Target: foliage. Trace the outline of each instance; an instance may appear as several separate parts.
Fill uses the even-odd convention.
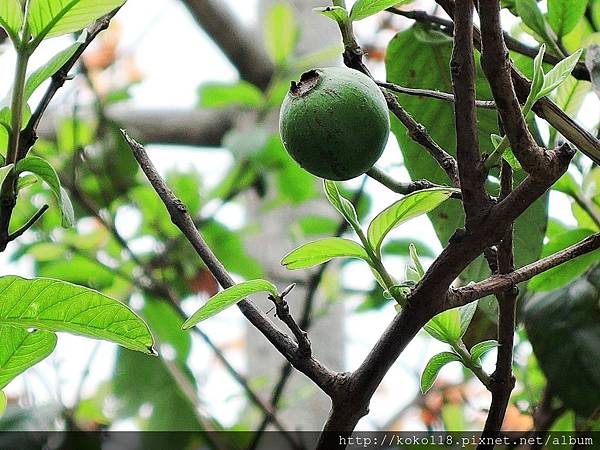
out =
[[[356,314],[375,311],[388,318],[411,309],[411,297],[439,262],[438,242],[428,242],[407,224],[414,218],[429,219],[443,248],[461,238],[465,220],[460,190],[392,113],[392,129],[402,154],[389,154],[406,169],[411,182],[426,180],[433,185],[398,195],[387,207],[373,210],[373,184],[322,182],[301,169],[289,158],[270,122],[292,79],[308,68],[324,65],[341,50],[322,48],[306,56],[298,45],[303,32],[293,7],[281,1],[264,13],[264,36],[250,38],[265,47],[273,72],[268,85],[257,86],[245,79],[201,83],[196,106],[215,114],[236,114],[229,129],[218,136],[232,163],[224,175],[208,181],[195,171],[176,167],[165,174],[166,182],[185,205],[201,235],[237,284],[221,290],[212,273],[177,229],[153,188],[146,182],[119,131],[123,125],[109,115],[110,106],[129,98],[134,81],[99,89],[94,77],[121,68],[113,61],[89,76],[92,114],[78,114],[78,98],[72,116],[57,121],[54,140],[34,142],[39,99],[47,83],[63,83],[78,54],[93,40],[94,22],[124,3],[118,0],[29,0],[27,10],[19,0],[0,1],[0,25],[7,33],[17,55],[14,82],[0,108],[0,197],[15,199],[14,209],[0,208],[7,230],[0,229],[0,241],[11,246],[11,261],[30,262],[35,276],[29,279],[8,275],[0,277],[0,414],[6,409],[0,428],[25,429],[36,413],[1,391],[61,346],[56,333],[69,333],[119,344],[110,378],[90,394],[80,392],[72,409],[37,411],[51,428],[58,413],[70,418],[67,427],[93,428],[131,420],[140,430],[227,430],[204,409],[207,372],[222,366],[243,389],[245,399],[265,413],[252,394],[261,380],[246,380],[206,332],[220,338],[228,334],[213,317],[250,296],[270,298],[277,307],[276,323],[287,309],[277,276],[247,253],[247,240],[259,233],[253,217],[285,208],[308,211],[292,223],[281,223],[293,244],[280,262],[308,289],[321,289],[329,301],[349,301]],[[598,249],[543,272],[520,284],[514,370],[518,385],[508,407],[531,416],[547,386],[556,395],[551,406],[566,409],[554,426],[589,429],[600,400]],[[532,113],[550,99],[572,118],[582,118],[600,79],[597,47],[600,24],[600,0],[507,0],[501,4],[521,22],[506,32],[513,40],[540,47],[521,54],[511,44],[511,58],[533,84],[521,111],[540,146],[551,150],[566,141],[558,130]],[[439,411],[425,411],[435,418],[425,426],[466,427],[463,403],[452,403],[452,389],[460,389],[462,398],[470,396],[469,382],[448,386],[445,365],[459,361],[466,382],[474,377],[490,388],[489,366],[498,344],[496,303],[489,297],[427,316],[420,340],[435,340],[445,348],[421,364],[419,385],[427,406],[439,391],[444,399]],[[556,254],[600,232],[600,170],[578,156],[548,194],[541,195],[514,223],[514,262],[517,269]],[[451,93],[452,40],[446,27],[423,19],[398,32],[386,46],[369,48],[370,63],[385,51],[386,81],[408,88]],[[528,177],[500,127],[496,110],[477,108],[478,139],[489,173],[485,185],[490,196],[499,197],[500,162],[504,159],[512,166],[515,188]],[[388,7],[401,14],[410,1],[357,1],[348,10],[340,0],[316,9],[316,23],[325,16],[339,25],[345,50],[361,51],[352,33],[353,23],[367,19],[360,26],[394,27]],[[398,102],[444,150],[456,157],[456,127],[453,103],[406,93],[395,93]],[[462,272],[450,290],[470,289],[493,274],[481,255]],[[31,55],[40,56],[44,39],[78,34],[39,69],[28,71]],[[366,288],[349,287],[345,271],[351,258],[373,273]],[[475,51],[477,100],[494,100],[480,64],[480,53]],[[193,443],[188,435],[175,444],[145,437],[144,448],[184,447]],[[199,342],[216,352],[218,362],[198,372],[192,368],[209,360]],[[245,208],[243,225],[228,224],[228,208]],[[292,319],[303,305],[301,296],[289,295]],[[244,414],[232,428],[250,428],[254,415]],[[557,201],[569,206],[557,218],[549,203]],[[332,207],[326,212],[311,205],[326,198]],[[307,312],[310,317],[329,313],[327,305]],[[193,149],[199,161],[211,157],[205,149]],[[325,270],[335,257],[341,262],[335,271]],[[582,74],[584,58],[589,69],[591,84]],[[586,131],[596,134],[597,123]]]

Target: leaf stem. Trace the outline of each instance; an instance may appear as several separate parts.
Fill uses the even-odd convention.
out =
[[[372,263],[371,266],[377,273],[380,276],[385,288],[399,304],[403,307],[405,307],[407,303],[406,298],[395,293],[392,287],[396,285],[397,283],[384,266],[380,256],[377,255],[371,244],[360,227],[356,227],[355,230],[365,249]]]
[[[473,362],[469,353],[461,338],[456,343],[452,344],[453,350],[460,356],[463,363],[467,368],[471,370],[478,379],[483,383],[486,388],[490,389],[491,383],[490,377],[483,369],[479,364]]]
[[[19,138],[22,125],[22,120],[24,105],[24,90],[26,79],[28,61],[30,55],[26,45],[21,45],[17,50],[17,61],[14,80],[13,91],[11,106],[11,132],[9,138],[9,145],[7,153],[6,164],[16,164],[19,145]]]

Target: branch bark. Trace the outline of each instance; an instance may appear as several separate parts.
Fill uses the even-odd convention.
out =
[[[223,288],[229,288],[235,284],[232,278],[208,246],[197,229],[185,206],[173,193],[167,186],[156,170],[143,147],[131,138],[123,130],[123,134],[135,157],[153,187],[165,205],[171,217],[172,222],[180,229],[215,278]],[[327,394],[331,397],[338,395],[340,374],[335,373],[325,367],[317,360],[300,352],[298,347],[289,337],[274,326],[268,318],[249,300],[245,299],[238,303],[238,307],[244,315],[293,366],[308,377]]]
[[[481,62],[483,70],[489,82],[503,126],[515,155],[525,170],[533,176],[543,173],[551,162],[543,149],[538,146],[529,131],[513,86],[511,74],[511,64],[508,51],[505,44],[501,24],[499,2],[481,2],[480,7],[482,54]],[[455,22],[458,17],[458,10],[455,5]]]
[[[537,275],[583,255],[587,254],[600,248],[600,233],[596,233],[579,242],[565,249],[547,257],[506,274],[501,274],[493,276],[483,281],[453,290],[449,295],[449,302],[451,307],[458,307],[489,295],[501,293],[512,286],[530,279]]]
[[[475,100],[476,96],[476,77],[473,47],[473,5],[472,0],[458,0],[455,17],[455,24],[454,43],[451,62],[451,69],[453,89],[455,98],[454,108],[456,127],[457,151],[457,157],[461,189],[466,217],[466,228],[469,229],[477,224],[482,216],[486,215],[491,204],[485,189],[485,181],[486,175],[480,154]]]
[[[492,401],[482,435],[485,438],[498,436],[504,419],[510,396],[515,384],[515,380],[512,371],[514,340],[514,335],[516,324],[516,306],[518,291],[515,285],[496,295],[498,306],[498,350],[496,368],[490,379],[490,388],[492,395]],[[511,224],[504,238],[497,247],[497,269],[500,274],[514,272],[513,227]],[[512,170],[509,164],[503,160],[501,170],[501,198],[507,197],[512,190]],[[488,447],[481,444],[477,446],[481,450]]]

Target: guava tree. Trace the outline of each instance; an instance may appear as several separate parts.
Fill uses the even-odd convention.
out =
[[[144,404],[153,405],[143,429],[221,430],[226,428],[199,410],[198,375],[190,369],[191,332],[204,342],[263,418],[259,424],[241,424],[258,432],[244,445],[256,449],[268,424],[279,430],[293,449],[303,446],[276,415],[291,369],[300,372],[331,399],[331,410],[317,446],[323,449],[346,447],[339,438],[350,435],[369,410],[369,403],[391,367],[421,329],[448,347],[421,367],[419,401],[425,401],[444,365],[458,363],[492,395],[482,434],[493,437],[502,429],[507,409],[519,403],[533,433],[545,434],[557,422],[563,429],[596,430],[600,403],[600,316],[596,262],[600,240],[599,184],[600,142],[596,137],[597,117],[579,124],[579,112],[599,111],[594,92],[600,93],[599,0],[530,0],[439,0],[416,3],[394,0],[333,1],[313,10],[323,25],[337,24],[345,68],[314,68],[330,51],[300,57],[295,53],[299,31],[292,8],[283,1],[268,10],[264,21],[267,51],[216,1],[189,0],[183,3],[239,71],[239,83],[209,83],[200,87],[200,110],[175,117],[139,113],[117,116],[113,105],[128,99],[131,83],[100,90],[95,76],[111,68],[117,58],[99,62],[81,57],[121,8],[123,1],[7,0],[0,5],[0,23],[15,51],[14,81],[0,111],[0,250],[21,241],[13,258],[32,257],[37,278],[0,277],[0,387],[52,353],[59,331],[120,343],[114,379],[82,407],[68,408],[69,427],[80,429],[85,418],[97,423],[138,416]],[[394,303],[388,324],[364,360],[349,372],[336,372],[314,356],[310,328],[315,319],[313,299],[332,258],[356,259],[373,274],[373,288],[364,293],[363,310]],[[297,230],[298,248],[280,256],[282,265],[299,273],[308,295],[296,299],[294,284],[280,284],[249,257],[242,245],[243,231],[234,231],[202,207],[213,200],[222,207],[249,193],[259,197],[264,207],[296,206],[324,195],[339,219],[312,216],[296,224],[280,224]],[[204,321],[234,305],[281,355],[283,370],[270,399],[265,400],[203,329]],[[143,145],[154,143],[223,146],[235,156],[231,170],[208,192],[198,174],[176,171],[161,177]],[[60,120],[58,128],[44,131],[43,116],[76,67],[93,97],[92,121],[74,113]],[[377,48],[362,46],[353,29],[366,19],[399,28],[385,50],[386,80],[377,78]],[[436,255],[416,237],[406,242],[388,235],[411,219],[427,214],[444,249]],[[378,183],[396,194],[398,199],[366,221],[369,198],[362,188],[352,192],[343,181],[360,176]],[[80,31],[73,43],[34,71],[27,70],[31,57],[46,39]],[[397,155],[411,179],[395,179],[377,165],[391,129],[403,154]],[[571,222],[548,218],[549,192],[556,191],[571,203]],[[142,221],[126,238],[116,219],[126,207],[137,212]],[[126,399],[112,418],[92,407],[107,399],[108,392]],[[200,292],[212,297],[191,315],[184,312],[181,301]],[[135,241],[146,237],[157,243],[152,249],[135,250]],[[486,372],[481,361],[494,349],[495,370]],[[281,106],[280,135],[268,125]],[[124,303],[141,295],[144,305],[135,312]],[[50,80],[36,105],[29,100],[46,80]],[[305,301],[299,318],[290,312],[290,304]],[[534,349],[515,359],[514,349],[527,344]],[[268,299],[271,309],[259,308],[250,297]],[[157,342],[158,359],[130,351],[154,353]],[[348,294],[337,286],[336,298]]]

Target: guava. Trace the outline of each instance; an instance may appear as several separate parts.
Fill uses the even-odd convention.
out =
[[[279,125],[282,141],[288,153],[302,168],[316,176],[331,180],[347,180],[358,176],[368,171],[381,156],[388,139],[390,128],[389,116],[386,101],[380,89],[372,79],[356,70],[342,67],[329,67],[310,70],[302,74],[298,82],[293,81],[281,107]]]

